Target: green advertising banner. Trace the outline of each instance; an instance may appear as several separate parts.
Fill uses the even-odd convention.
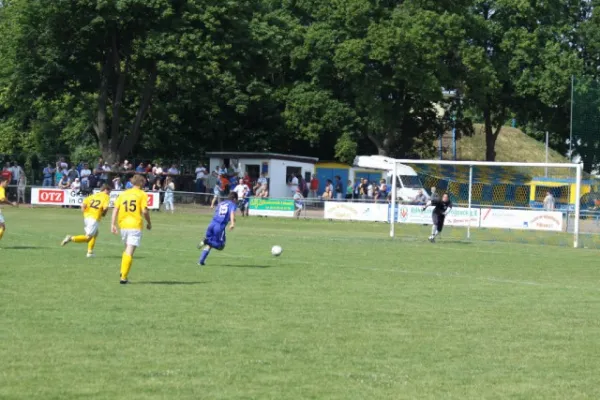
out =
[[[279,199],[268,199],[251,198],[249,206],[249,215],[264,216],[289,217],[293,217],[295,209],[294,202],[293,200]]]

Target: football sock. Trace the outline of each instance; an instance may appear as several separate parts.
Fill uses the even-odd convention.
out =
[[[2,227],[0,227],[0,238],[1,240],[4,234],[5,229]]]
[[[88,243],[88,253],[92,253],[94,249],[96,242],[96,236],[95,236],[91,238]]]
[[[208,248],[203,250],[199,261],[200,261],[201,265],[202,264],[205,262],[207,257],[208,257],[210,250],[210,248]]]
[[[435,225],[432,226],[431,235],[434,236],[435,236],[437,230]]]
[[[132,256],[125,253],[124,252],[122,256],[121,271],[121,280],[126,280],[128,279],[128,275],[130,271],[132,264]]]
[[[71,241],[77,243],[85,243],[89,242],[89,240],[87,236],[83,235],[78,235],[72,237]]]

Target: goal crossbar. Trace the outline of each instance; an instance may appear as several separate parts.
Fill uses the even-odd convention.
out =
[[[396,178],[398,174],[398,166],[403,164],[438,165],[442,165],[465,166],[469,167],[468,198],[468,210],[470,215],[472,207],[473,167],[510,167],[533,168],[555,168],[574,169],[576,173],[575,182],[574,224],[573,233],[573,244],[575,248],[579,248],[579,224],[581,209],[580,201],[581,195],[581,184],[583,172],[583,164],[579,163],[555,163],[533,162],[529,163],[511,162],[466,161],[436,160],[422,160],[398,159],[394,161],[393,171],[392,190],[390,212],[390,236],[394,238],[396,220],[395,216],[397,209],[397,191]],[[468,218],[469,222],[467,228],[467,238],[470,239],[471,225],[470,218]]]

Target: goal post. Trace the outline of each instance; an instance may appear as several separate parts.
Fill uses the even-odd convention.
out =
[[[559,242],[580,248],[580,230],[583,165],[578,163],[533,163],[397,159],[394,163],[392,174],[396,178],[391,180],[390,225],[390,236],[395,237],[404,224],[430,224],[431,209],[424,213],[420,213],[419,203],[414,196],[421,189],[428,198],[432,195],[431,188],[435,188],[437,195],[448,194],[455,208],[446,222],[456,239],[508,240],[515,239],[522,242]],[[414,176],[398,175],[411,170]],[[586,185],[586,193],[592,190]]]

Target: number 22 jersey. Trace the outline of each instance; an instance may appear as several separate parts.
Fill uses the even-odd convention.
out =
[[[84,214],[84,219],[90,218],[99,221],[102,219],[104,211],[108,208],[110,199],[109,195],[103,192],[100,192],[93,195],[89,196],[84,199],[83,203],[86,207]]]
[[[143,211],[147,209],[147,203],[148,195],[143,191],[136,188],[132,188],[120,194],[115,203],[115,207],[119,208],[118,221],[119,229],[124,229],[143,230],[143,219],[142,215]]]

